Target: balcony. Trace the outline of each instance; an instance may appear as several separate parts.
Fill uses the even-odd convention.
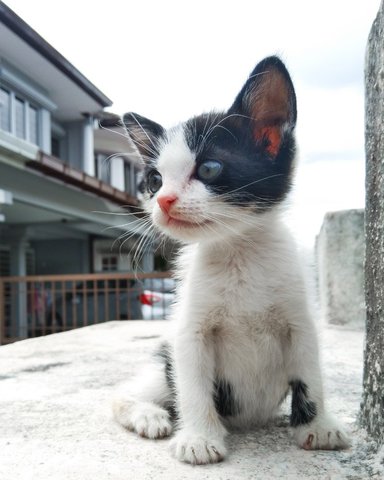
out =
[[[26,164],[29,168],[39,171],[50,177],[60,180],[65,183],[76,187],[82,190],[96,194],[97,196],[105,198],[123,206],[138,206],[138,199],[100,180],[66,164],[54,156],[48,155],[43,152],[39,152],[37,159],[27,161]]]

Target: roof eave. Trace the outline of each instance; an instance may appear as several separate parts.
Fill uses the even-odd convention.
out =
[[[83,75],[62,55],[16,14],[0,0],[0,21],[6,25],[11,30],[51,63],[83,90],[94,100],[99,103],[102,108],[108,107],[112,105],[112,101],[105,95]]]

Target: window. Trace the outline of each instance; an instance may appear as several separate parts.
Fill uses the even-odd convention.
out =
[[[34,144],[38,145],[38,109],[33,106],[29,105],[28,119],[29,123],[29,141]]]
[[[26,113],[25,110],[25,102],[22,100],[16,97],[15,100],[15,135],[19,138],[26,139],[25,124]]]
[[[103,255],[102,260],[102,270],[103,272],[116,271],[118,270],[118,260],[117,255]]]
[[[95,158],[96,164],[96,174],[98,179],[106,183],[110,184],[111,180],[110,161],[109,157],[106,156],[108,155],[102,154],[97,154]]]
[[[0,88],[0,128],[8,132],[10,131],[10,92],[2,88]]]
[[[37,107],[31,104],[25,99],[18,96],[13,92],[1,87],[0,90],[0,129],[8,132],[17,137],[27,141],[36,145],[38,145],[39,122],[38,123],[39,114],[38,116],[39,111]]]
[[[51,139],[51,154],[56,157],[59,158],[61,158],[60,139],[56,137],[52,136]]]
[[[138,184],[138,171],[132,163],[126,162],[125,165],[125,191],[129,194],[133,196],[137,196]]]

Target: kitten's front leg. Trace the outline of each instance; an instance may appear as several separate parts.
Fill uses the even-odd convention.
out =
[[[226,431],[221,422],[214,403],[214,376],[215,372],[213,342],[204,334],[186,328],[178,334],[175,343],[175,368],[180,429],[171,443],[173,454],[181,461],[194,464],[202,464],[213,463],[221,461],[227,453],[224,442]]]
[[[292,328],[291,333],[292,343],[289,358],[289,375],[292,392],[292,402],[291,425],[294,429],[294,436],[299,446],[307,450],[318,449],[332,450],[348,448],[350,444],[349,440],[341,425],[325,411],[324,404],[321,373],[319,362],[316,336],[311,324],[300,328]]]

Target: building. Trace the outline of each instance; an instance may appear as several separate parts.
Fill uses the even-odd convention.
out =
[[[129,271],[133,269],[134,247],[140,237],[140,222],[135,215],[120,216],[123,213],[134,213],[138,204],[136,188],[140,166],[136,154],[126,139],[117,117],[103,111],[113,102],[16,14],[0,1],[0,276],[89,273],[104,271]],[[141,259],[140,270],[149,271],[153,270],[153,252],[149,249]],[[122,235],[126,242],[115,241]]]

